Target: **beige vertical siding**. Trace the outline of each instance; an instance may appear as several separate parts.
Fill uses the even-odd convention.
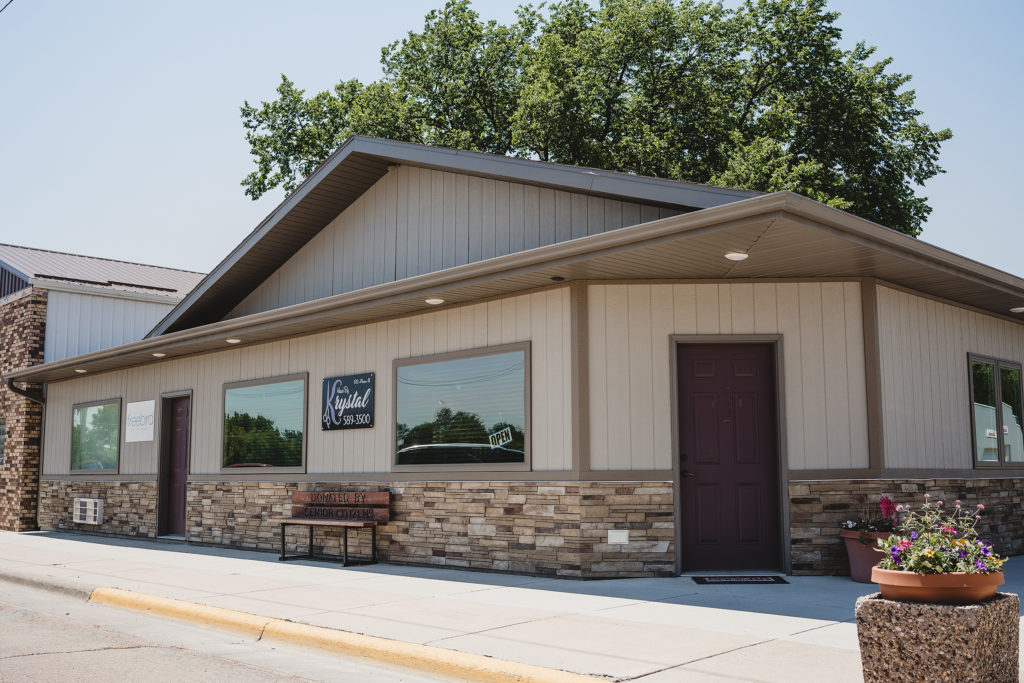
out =
[[[132,342],[142,338],[173,308],[174,300],[165,303],[51,290],[47,294],[46,321],[47,332],[44,351],[44,362],[52,362],[94,351]]]
[[[589,287],[590,447],[591,469],[672,469],[671,437],[674,417],[672,413],[671,335],[782,334],[787,460],[790,469],[847,469],[868,465],[867,428],[860,283],[653,284],[593,285]]]
[[[569,289],[562,287],[534,293],[298,338],[241,348],[50,384],[47,404],[44,470],[45,475],[61,475],[69,472],[72,404],[119,397],[123,403],[151,399],[159,400],[162,393],[191,389],[193,393],[191,471],[195,474],[214,474],[220,471],[224,383],[308,372],[307,471],[311,473],[346,473],[389,472],[393,454],[392,361],[396,359],[525,341],[531,341],[532,425],[530,437],[534,471],[558,471],[571,470]],[[325,432],[320,429],[321,381],[325,376],[376,371],[375,428]],[[154,442],[121,444],[121,473],[147,475],[157,473],[159,435]]]
[[[401,165],[382,178],[264,282],[258,285],[227,317],[233,318],[329,296],[639,223],[675,215],[675,211],[506,182]]]
[[[1019,324],[880,285],[877,298],[882,386],[884,437],[886,466],[896,468],[963,469],[972,467],[968,352],[1024,363],[1024,327]]]

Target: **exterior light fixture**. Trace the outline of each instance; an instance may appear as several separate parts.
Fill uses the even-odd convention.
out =
[[[565,278],[561,276],[552,276],[550,279],[554,282],[562,282],[566,279]]]
[[[242,340],[238,338],[229,338],[224,341],[229,344],[237,344],[241,342]]]
[[[1015,307],[1010,309],[1011,314],[1012,313],[1024,313],[1024,306],[1018,306],[1020,307]]]
[[[156,358],[162,358],[166,356],[166,353],[160,352],[153,352],[151,355]]]
[[[76,368],[74,371],[74,372],[79,374],[83,374],[87,373],[87,370],[86,369]]]
[[[434,306],[442,304],[446,301],[442,298],[438,297],[433,297],[425,299],[425,303]]]
[[[729,252],[723,255],[728,260],[737,262],[745,260],[749,257],[749,254],[742,252]]]

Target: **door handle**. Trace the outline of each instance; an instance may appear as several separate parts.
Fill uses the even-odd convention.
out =
[[[690,478],[695,477],[695,474],[686,470],[681,470],[680,475],[683,478]]]

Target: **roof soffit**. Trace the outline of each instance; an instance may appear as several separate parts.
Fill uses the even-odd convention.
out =
[[[434,310],[423,301],[426,296],[440,295],[449,306],[551,286],[553,276],[570,281],[670,280],[759,281],[875,278],[993,313],[1019,324],[1005,312],[1024,300],[1024,280],[990,268],[795,195],[780,193],[701,212],[691,213],[420,276],[284,308],[185,330],[68,360],[11,373],[31,381],[52,381],[74,377],[74,367],[87,367],[91,373],[152,362],[152,351],[167,353],[167,359],[225,349],[225,337],[242,337],[246,345]],[[752,257],[737,263],[722,258],[727,251],[746,251]]]

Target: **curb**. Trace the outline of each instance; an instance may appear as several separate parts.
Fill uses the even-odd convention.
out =
[[[85,600],[90,599],[91,591],[86,588],[79,588],[69,584],[65,581],[36,576],[24,576],[4,570],[0,575],[0,580],[33,588],[59,593]]]
[[[590,683],[607,680],[578,674],[436,647],[405,642],[272,618],[234,610],[149,595],[120,589],[100,587],[92,591],[88,601],[191,622],[204,626],[213,626],[253,636],[260,640],[270,640],[326,650],[457,679],[494,683]]]

